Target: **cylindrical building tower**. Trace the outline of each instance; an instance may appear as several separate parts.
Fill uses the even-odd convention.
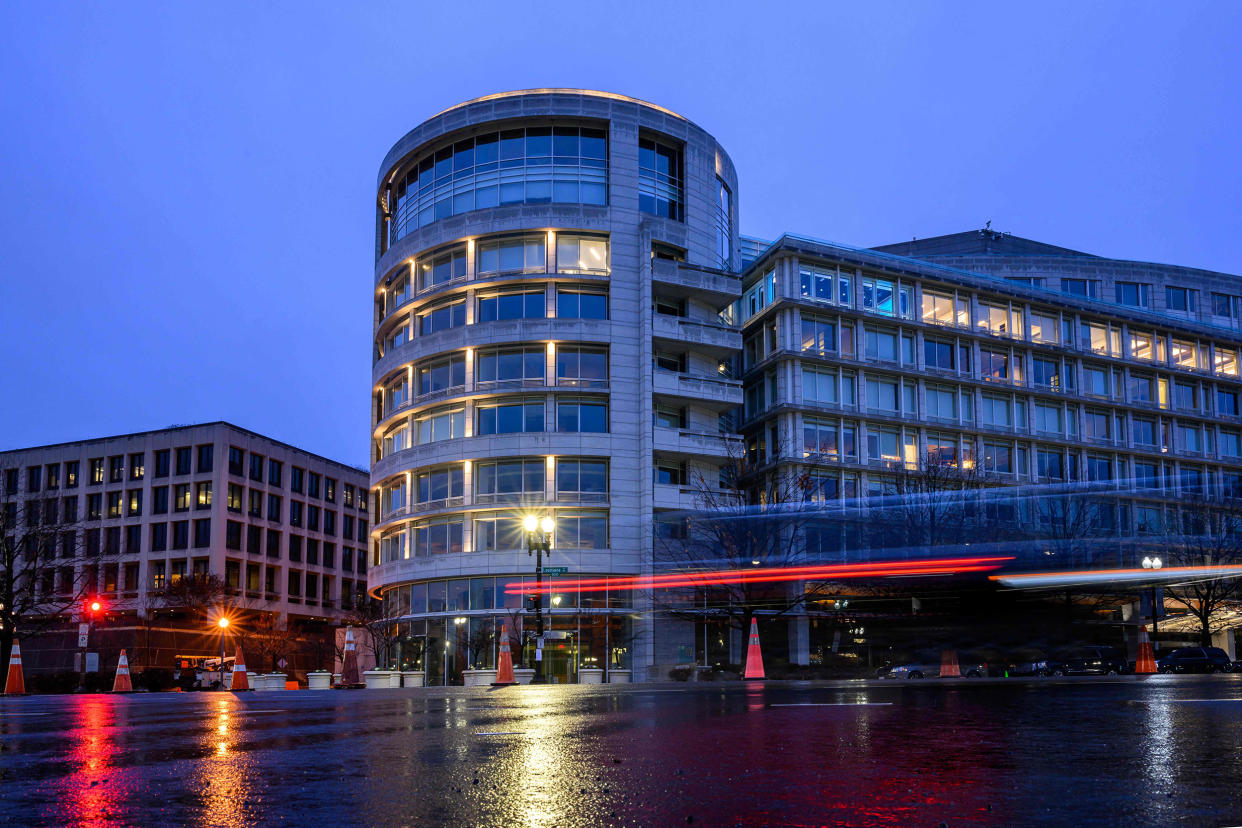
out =
[[[737,180],[731,160],[709,134],[669,110],[619,95],[581,90],[533,90],[488,96],[445,110],[405,135],[384,158],[378,182],[374,314],[371,484],[375,509],[369,585],[389,616],[400,619],[399,660],[406,669],[424,668],[428,683],[461,682],[463,669],[493,667],[500,624],[507,624],[521,664],[533,664],[533,617],[517,584],[533,582],[535,565],[521,521],[531,515],[556,521],[545,562],[552,583],[650,572],[659,511],[693,506],[692,480],[716,480],[720,464],[738,449],[728,416],[742,400],[741,386],[728,375],[727,364],[741,346],[740,333],[718,314],[738,298]],[[541,668],[549,681],[605,680],[646,679],[655,665],[682,660],[694,631],[662,632],[648,594],[567,586],[544,597],[547,631]]]

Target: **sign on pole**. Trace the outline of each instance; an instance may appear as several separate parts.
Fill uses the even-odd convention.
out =
[[[88,646],[89,624],[80,622],[78,632],[78,648],[84,648]]]
[[[568,570],[567,567],[543,567],[543,573],[547,575],[566,575]]]

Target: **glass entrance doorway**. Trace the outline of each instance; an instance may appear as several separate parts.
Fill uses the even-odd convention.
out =
[[[577,683],[578,650],[576,636],[571,631],[549,631],[544,642],[542,666],[544,679],[548,683]]]

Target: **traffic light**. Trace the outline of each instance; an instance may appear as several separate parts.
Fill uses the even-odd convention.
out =
[[[95,618],[104,608],[103,602],[97,597],[91,597],[85,600],[84,610],[90,617]]]
[[[536,606],[536,598],[528,596],[525,600],[525,608],[527,612],[535,612],[537,607]]]

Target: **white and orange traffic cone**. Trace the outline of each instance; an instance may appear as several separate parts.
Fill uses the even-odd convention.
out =
[[[757,620],[752,616],[746,664],[743,679],[764,679],[765,675],[757,626]]]
[[[126,651],[122,648],[119,659],[112,692],[116,693],[133,692],[133,689]]]
[[[491,686],[510,686],[518,683],[515,677],[506,625],[502,624],[500,649],[496,681],[492,682]]]
[[[230,689],[234,691],[247,691],[251,690],[248,680],[248,676],[241,647],[239,645],[236,652],[235,662],[232,674]]]
[[[960,667],[956,650],[942,650],[942,661],[940,675],[941,678],[952,677],[961,677]]]
[[[352,628],[346,628],[345,649],[341,677],[340,686],[350,688],[361,686],[362,682],[360,677],[354,636]]]
[[[19,641],[14,639],[8,668],[4,695],[25,695],[24,677],[22,668]]]
[[[1153,674],[1159,672],[1155,661],[1153,648],[1147,633],[1145,626],[1139,626],[1138,654],[1135,667],[1135,674]]]

